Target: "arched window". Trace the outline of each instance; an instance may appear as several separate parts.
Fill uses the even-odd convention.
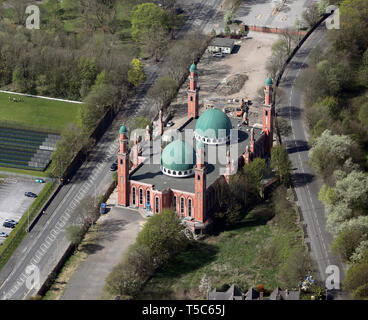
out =
[[[174,210],[176,213],[177,205],[177,198],[175,195],[173,198],[173,204]]]
[[[190,216],[191,218],[192,212],[192,199],[189,199],[188,202],[188,216]]]
[[[184,213],[184,199],[185,198],[181,197],[180,207],[180,211],[183,215]]]
[[[156,197],[155,200],[155,212],[158,213],[159,213],[159,197]]]
[[[143,190],[141,189],[139,189],[139,201],[140,205],[143,205]]]
[[[132,204],[135,205],[136,203],[136,189],[134,186],[132,189]]]
[[[150,203],[150,190],[147,190],[146,197],[146,202],[149,203]]]

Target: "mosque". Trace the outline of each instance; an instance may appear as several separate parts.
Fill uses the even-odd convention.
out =
[[[155,214],[165,209],[173,209],[185,223],[189,229],[196,233],[204,231],[212,222],[212,217],[217,205],[214,184],[220,179],[224,179],[229,183],[231,174],[256,157],[269,157],[273,142],[273,126],[274,108],[272,99],[273,83],[272,79],[267,78],[265,85],[265,101],[261,108],[262,112],[262,124],[249,124],[247,111],[242,117],[231,117],[223,110],[213,107],[208,108],[199,116],[199,108],[198,69],[193,63],[190,68],[190,85],[188,89],[188,119],[182,127],[178,129],[178,137],[162,149],[163,122],[161,111],[156,126],[156,136],[146,127],[145,135],[139,144],[136,137],[133,146],[129,149],[128,130],[124,125],[120,129],[120,150],[118,154],[118,205],[149,211]]]

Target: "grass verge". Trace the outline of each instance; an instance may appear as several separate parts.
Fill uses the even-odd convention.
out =
[[[47,177],[47,172],[45,171],[37,171],[21,169],[4,167],[0,167],[0,172],[6,172],[20,174],[29,175],[37,177]]]
[[[56,184],[52,182],[48,182],[45,186],[36,199],[32,204],[29,209],[25,212],[17,225],[6,239],[3,244],[0,248],[0,270],[2,269],[18,246],[26,235],[26,230],[28,226],[28,215],[30,221],[37,215],[39,211],[50,196],[55,188]]]

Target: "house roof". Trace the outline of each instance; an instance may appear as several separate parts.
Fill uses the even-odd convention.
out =
[[[229,47],[232,48],[234,45],[234,41],[233,39],[225,38],[217,38],[219,37],[215,38],[211,41],[211,46],[225,47]]]
[[[300,300],[300,292],[298,291],[281,290],[278,286],[271,294],[270,296],[270,300]]]
[[[216,288],[210,292],[209,293],[208,299],[211,300],[243,300],[243,296],[241,291],[240,290],[236,285],[232,285],[226,292],[218,292]]]
[[[250,288],[246,294],[245,295],[245,300],[256,300],[258,299],[260,295],[258,291],[253,288]]]

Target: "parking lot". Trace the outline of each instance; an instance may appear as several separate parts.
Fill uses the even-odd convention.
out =
[[[8,234],[13,230],[10,228],[3,227],[3,224],[6,219],[12,219],[18,222],[22,216],[27,210],[35,199],[33,198],[27,197],[23,194],[26,192],[32,192],[38,195],[43,188],[45,184],[36,183],[34,180],[30,179],[18,178],[11,177],[7,178],[0,179],[0,232],[4,232]],[[0,236],[0,243],[4,242],[5,238]]]

